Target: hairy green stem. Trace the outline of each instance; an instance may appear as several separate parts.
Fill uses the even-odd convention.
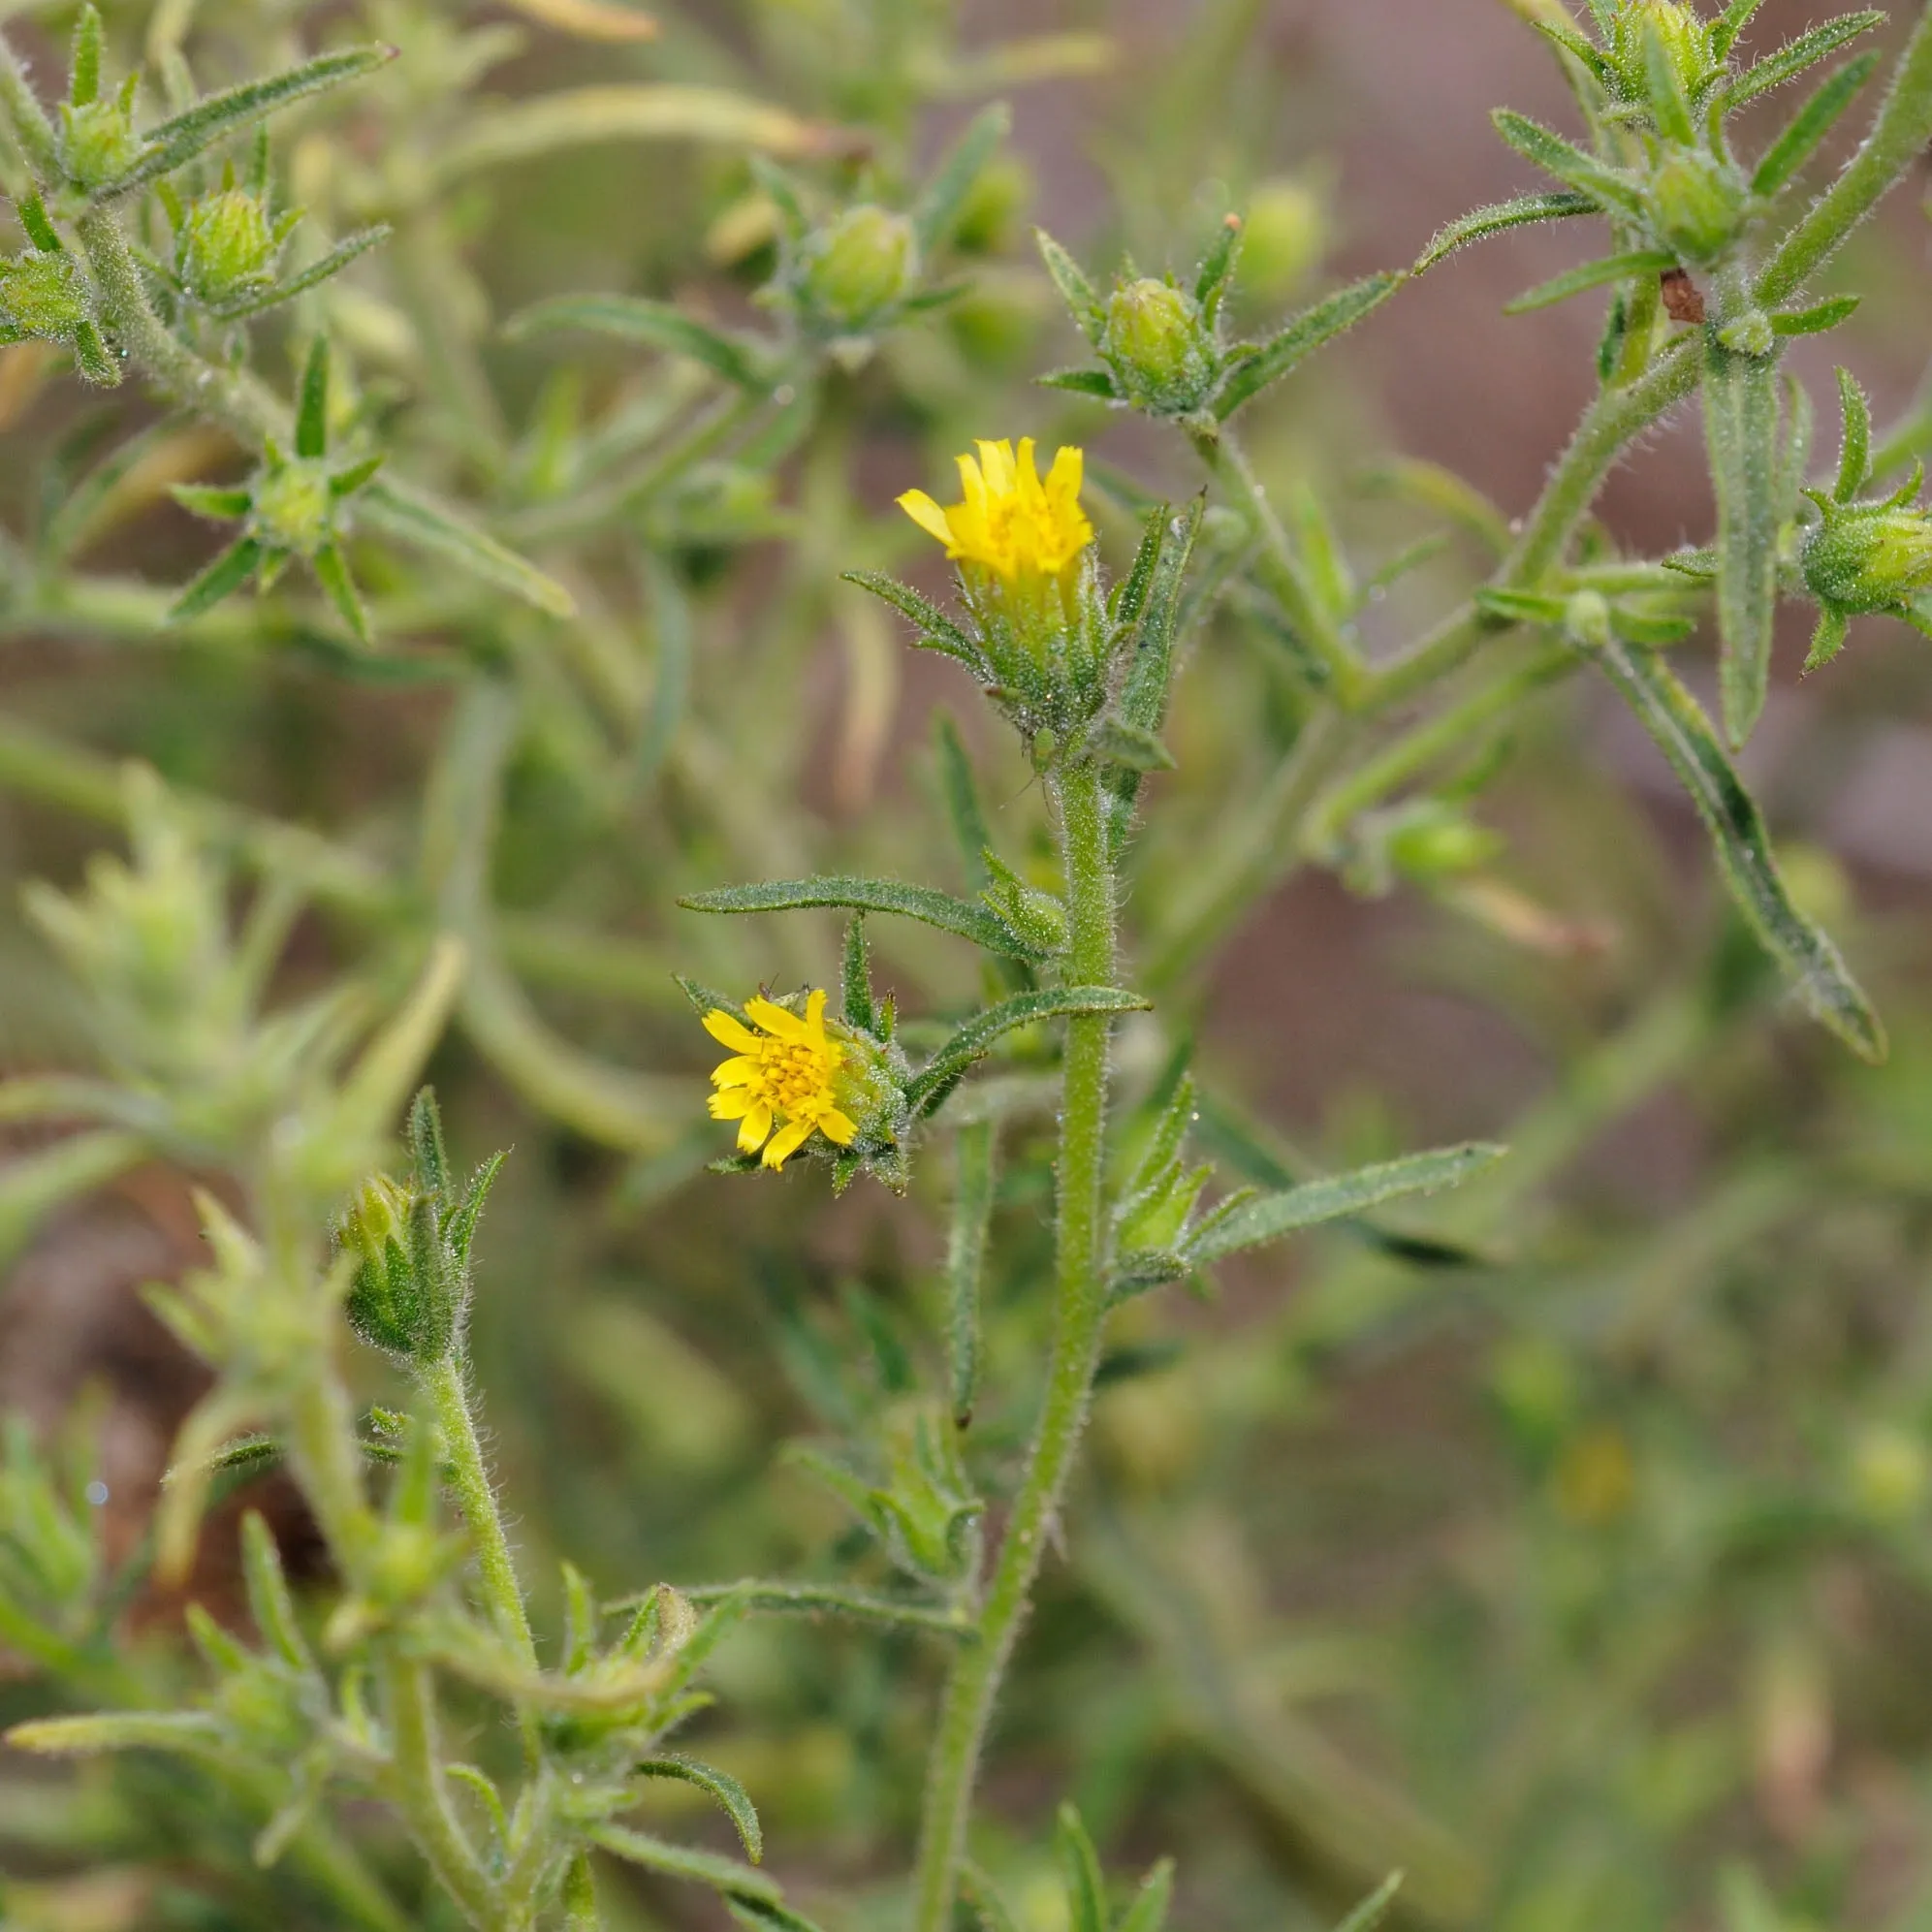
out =
[[[981,1754],[1005,1669],[1025,1622],[1046,1544],[1062,1500],[1089,1412],[1106,1314],[1103,1194],[1110,1026],[1104,1016],[1082,1016],[1067,1022],[1059,1157],[1055,1330],[1046,1393],[1021,1489],[1015,1500],[977,1624],[979,1641],[955,1658],[933,1750],[921,1831],[915,1905],[916,1932],[944,1932],[949,1922]],[[1116,912],[1104,807],[1097,770],[1086,764],[1061,774],[1055,785],[1071,929],[1065,974],[1069,984],[1110,985],[1115,968]]]
[[[32,90],[24,67],[4,33],[0,31],[0,107],[5,110],[20,148],[31,169],[43,183],[54,181],[59,174],[58,143],[53,125]]]
[[[450,1804],[437,1743],[433,1678],[427,1666],[393,1655],[383,1668],[393,1744],[391,1794],[435,1877],[478,1932],[512,1932],[493,1886]]]
[[[423,1384],[431,1401],[443,1441],[450,1478],[474,1552],[485,1603],[501,1636],[533,1674],[537,1668],[537,1653],[521,1585],[475,1424],[463,1363],[454,1351],[422,1374]],[[542,1757],[534,1714],[527,1710],[520,1714],[525,1752],[533,1769]]]

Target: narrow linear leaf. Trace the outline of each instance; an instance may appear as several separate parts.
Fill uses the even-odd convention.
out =
[[[928,1631],[965,1642],[977,1641],[974,1626],[963,1613],[905,1599],[879,1596],[836,1585],[768,1581],[746,1581],[735,1584],[692,1586],[683,1593],[693,1603],[704,1604],[734,1598],[742,1601],[747,1611],[771,1614],[834,1615],[864,1622]]]
[[[1824,23],[1802,35],[1744,72],[1724,91],[1725,108],[1734,110],[1793,79],[1854,39],[1884,23],[1886,16],[1879,10],[1862,10]]]
[[[732,1916],[749,1932],[822,1932],[815,1923],[777,1900],[727,1894],[725,1903]]]
[[[911,213],[922,250],[929,252],[948,241],[975,184],[1011,128],[1011,111],[1005,103],[996,102],[979,112],[939,165]]]
[[[1335,1928],[1335,1932],[1372,1932],[1383,1919],[1404,1882],[1405,1874],[1396,1870],[1378,1888],[1352,1910]]]
[[[1829,936],[1794,905],[1781,874],[1761,813],[1736,773],[1702,710],[1666,664],[1653,654],[1613,644],[1596,654],[1607,675],[1676,771],[1712,836],[1721,871],[1740,910],[1760,942],[1789,976],[1807,1010],[1863,1059],[1876,1062],[1884,1059],[1886,1044],[1884,1027]]]
[[[1535,16],[1529,23],[1564,53],[1580,63],[1590,75],[1607,89],[1611,84],[1613,76],[1610,64],[1601,51],[1580,33],[1566,22]]]
[[[1528,117],[1509,110],[1496,110],[1491,118],[1504,142],[1519,154],[1598,204],[1599,211],[1609,207],[1637,218],[1643,213],[1640,190],[1565,139]]]
[[[244,319],[288,302],[330,280],[364,253],[387,241],[394,232],[387,223],[380,223],[348,237],[311,264],[256,300],[222,305],[216,311],[223,320]]]
[[[956,1137],[955,1190],[946,1261],[948,1299],[948,1380],[953,1418],[960,1429],[969,1425],[976,1404],[980,1355],[980,1309],[986,1247],[996,1190],[996,1128],[992,1122],[974,1122],[962,1124]]]
[[[1074,987],[1018,994],[978,1015],[959,1029],[907,1089],[907,1100],[916,1118],[931,1113],[977,1060],[985,1057],[998,1038],[1009,1031],[1051,1018],[1147,1010],[1153,1003],[1143,996],[1106,987]]]
[[[595,1844],[620,1858],[665,1875],[704,1884],[731,1896],[776,1903],[781,1898],[778,1884],[747,1864],[662,1840],[622,1825],[608,1824],[594,1827],[588,1835]]]
[[[670,304],[637,297],[612,294],[569,296],[545,301],[520,312],[506,324],[503,333],[510,340],[524,340],[541,333],[577,329],[682,356],[707,367],[725,380],[751,393],[762,393],[771,383],[764,345],[711,328]]]
[[[1,1740],[14,1749],[43,1756],[87,1756],[125,1749],[147,1749],[194,1754],[208,1751],[220,1742],[220,1723],[209,1714],[178,1712],[112,1712],[30,1721],[11,1727]]]
[[[1851,502],[1864,486],[1870,473],[1873,424],[1869,401],[1863,390],[1850,370],[1841,366],[1836,372],[1843,425],[1840,460],[1833,493],[1840,503]]]
[[[887,913],[912,918],[968,940],[996,954],[1026,960],[1041,960],[1047,955],[1022,938],[988,909],[934,889],[872,878],[830,876],[722,888],[680,898],[679,903],[688,910],[731,914],[834,907]]]
[[[442,559],[553,616],[566,618],[576,615],[576,601],[566,588],[514,552],[463,521],[456,513],[412,487],[386,478],[370,485],[357,500],[360,521],[394,540]]]
[[[1726,734],[1734,747],[1745,743],[1758,721],[1767,698],[1776,606],[1778,547],[1782,519],[1778,489],[1780,462],[1780,404],[1776,358],[1741,354],[1724,346],[1712,332],[1706,337],[1704,397],[1708,452],[1718,513],[1718,604],[1721,633],[1723,708]]]
[[[1373,274],[1332,295],[1292,321],[1253,354],[1232,365],[1211,405],[1217,418],[1224,422],[1252,397],[1287,374],[1305,359],[1362,320],[1396,292],[1408,276],[1385,271]]]
[[[1414,265],[1411,273],[1422,273],[1451,254],[1472,243],[1519,227],[1601,212],[1595,199],[1572,190],[1526,195],[1478,208],[1441,229]]]
[[[912,588],[881,573],[861,570],[841,573],[842,580],[871,592],[907,618],[919,629],[921,646],[939,650],[980,673],[985,669],[984,657],[972,640],[937,607]]]
[[[1109,371],[1099,368],[1071,368],[1052,372],[1035,378],[1035,386],[1088,396],[1106,401],[1120,401],[1124,399]]]
[[[1148,1873],[1128,1909],[1119,1921],[1117,1932],[1164,1932],[1172,1902],[1175,1867],[1172,1858],[1161,1858]]]
[[[1807,309],[1772,315],[1771,321],[1774,333],[1783,338],[1827,333],[1850,319],[1861,305],[1862,298],[1853,294],[1828,299]]]
[[[1714,56],[1721,60],[1726,58],[1745,28],[1763,4],[1765,0],[1733,0],[1710,30]]]
[[[1035,241],[1046,269],[1077,325],[1093,346],[1098,347],[1103,331],[1103,313],[1094,288],[1073,257],[1043,229],[1035,229]]]
[[[397,49],[386,45],[373,44],[320,56],[277,74],[206,97],[182,113],[147,131],[144,152],[130,170],[101,190],[98,199],[117,197],[182,166],[211,146],[272,112],[373,72],[396,57]]]
[[[1753,176],[1752,192],[1767,198],[1779,192],[1807,163],[1876,70],[1880,56],[1869,52],[1849,63],[1823,82],[1767,150]]]
[[[1675,267],[1675,257],[1663,251],[1648,250],[1624,253],[1586,264],[1559,275],[1512,300],[1504,306],[1504,313],[1512,316],[1547,307],[1598,287],[1644,275],[1660,274]]]
[[[266,555],[262,546],[252,538],[242,537],[223,551],[180,592],[167,614],[171,623],[184,622],[206,612],[248,582]]]
[[[1434,1192],[1458,1184],[1501,1158],[1507,1150],[1491,1144],[1472,1143],[1371,1166],[1350,1174],[1323,1179],[1246,1202],[1231,1215],[1207,1223],[1183,1251],[1184,1259],[1195,1267],[1315,1225],[1355,1215],[1394,1199]]]
[[[743,1785],[730,1774],[681,1755],[670,1754],[642,1761],[633,1768],[636,1776],[679,1780],[692,1785],[713,1797],[732,1819],[749,1860],[754,1864],[762,1862],[763,1847],[762,1830],[756,1809]]]

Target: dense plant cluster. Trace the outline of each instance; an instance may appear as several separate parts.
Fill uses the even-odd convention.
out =
[[[78,813],[126,841],[25,891],[1,1110],[0,1249],[11,1261],[130,1176],[191,1199],[199,1249],[144,1300],[206,1375],[137,1536],[112,1538],[88,1408],[46,1441],[16,1417],[0,1467],[0,1645],[17,1663],[0,1789],[0,1906],[10,1926],[625,1928],[713,1908],[760,1932],[880,1924],[1155,1932],[1179,1919],[1616,1928],[1693,1922],[1715,1902],[1734,1932],[1853,1914],[1872,1852],[1813,1816],[1838,1578],[1922,1620],[1929,1462],[1922,1318],[1898,1301],[1931,1170],[1915,1008],[1900,1057],[1830,926],[1846,908],[1823,861],[1783,867],[1737,761],[1766,713],[1780,602],[1806,606],[1821,672],[1877,617],[1932,634],[1924,411],[1881,434],[1860,383],[1839,370],[1836,470],[1819,470],[1797,345],[1845,327],[1859,303],[1821,278],[1932,140],[1932,17],[1853,14],[1761,48],[1749,0],[1711,17],[1680,0],[1519,0],[1571,89],[1573,137],[1504,108],[1496,131],[1553,185],[1447,220],[1417,262],[1317,294],[1312,187],[1238,178],[1212,128],[1250,8],[1208,6],[1115,170],[1122,206],[1104,242],[1024,241],[1006,93],[1101,65],[1098,35],[962,46],[946,7],[887,0],[750,8],[747,41],[659,25],[622,0],[515,0],[515,24],[430,0],[29,8],[0,32],[0,177],[17,233],[0,263],[0,640],[117,668],[8,681],[0,783],[33,827]],[[1544,1015],[1560,1076],[1495,1142],[1372,1129],[1310,1161],[1282,1142],[1197,1031],[1240,925],[1303,868],[1374,899],[1407,890],[1507,949],[1496,997]],[[1425,463],[1388,465],[1377,525],[1273,449],[1309,361],[1487,237],[1546,222],[1588,227],[1607,250],[1512,303],[1607,308],[1585,417],[1520,518]],[[1270,1631],[1263,1574],[1415,1535],[1383,1501],[1327,1494],[1307,1450],[1355,1361],[1401,1353],[1479,1385],[1516,1497],[1399,1636]],[[1694,808],[1727,911],[1709,938],[1631,958],[1616,989],[1505,870],[1512,750],[1548,799],[1577,787],[1575,690],[1621,700]],[[1673,1082],[1702,1089],[1737,1157],[1679,1217],[1613,1233],[1555,1212],[1574,1157]],[[1709,543],[1642,554],[1598,517],[1609,473],[1672,412],[1698,408],[1714,506]],[[922,800],[887,810],[876,790],[909,648],[947,661]],[[650,292],[558,292],[604,222],[668,268]],[[1289,1307],[1206,1328],[1184,1299],[1252,1287],[1320,1227]],[[1758,1759],[1704,1680],[1744,1649],[1766,1715]],[[1845,1282],[1837,1326],[1760,1311],[1808,1270]],[[842,651],[843,711],[828,754],[807,700],[823,637]],[[1610,873],[1621,804],[1599,790],[1571,864]],[[1386,1734],[1317,1726],[1297,1705],[1358,1692]],[[301,1568],[262,1504],[297,1498],[315,1545]],[[1689,667],[1703,630],[1718,646],[1715,719]],[[1902,1916],[1932,1895],[1921,1826]],[[559,1375],[628,1433],[601,1439]],[[1779,1843],[1751,1835],[1754,1770]],[[1752,1403],[1755,1346],[1782,1400]],[[1282,988],[1271,1055],[1296,1051]]]

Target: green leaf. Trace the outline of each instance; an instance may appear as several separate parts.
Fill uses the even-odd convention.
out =
[[[308,1670],[314,1666],[301,1630],[274,1536],[260,1512],[250,1509],[243,1516],[241,1540],[248,1603],[259,1634],[292,1669]]]
[[[728,1896],[776,1903],[781,1895],[776,1884],[749,1865],[659,1839],[625,1826],[605,1824],[593,1827],[587,1834],[594,1844],[621,1858],[659,1873],[711,1886]]]
[[[1217,323],[1228,284],[1233,276],[1244,236],[1244,227],[1240,217],[1230,213],[1222,221],[1196,272],[1194,295],[1210,327]]]
[[[749,1932],[820,1932],[820,1928],[812,1921],[776,1900],[728,1894],[725,1901],[730,1914]]]
[[[697,363],[737,387],[760,396],[771,387],[770,357],[765,345],[751,338],[723,332],[694,319],[673,305],[644,298],[611,294],[567,296],[540,301],[512,318],[502,331],[508,339],[520,341],[541,334],[574,328],[677,355]]]
[[[1205,1223],[1183,1247],[1184,1259],[1196,1267],[1326,1221],[1351,1217],[1393,1199],[1433,1192],[1458,1184],[1501,1158],[1506,1151],[1491,1144],[1472,1143],[1378,1164],[1346,1175],[1323,1179],[1247,1201],[1227,1217]]]
[[[712,1795],[730,1816],[749,1859],[754,1865],[762,1861],[763,1847],[762,1831],[756,1809],[742,1784],[729,1774],[680,1754],[671,1754],[640,1761],[634,1768],[635,1776],[673,1779],[688,1783]]]
[[[1094,289],[1074,258],[1043,229],[1035,229],[1035,240],[1045,266],[1075,322],[1093,346],[1098,348],[1104,332],[1104,313]]]
[[[1163,1932],[1171,1906],[1175,1866],[1172,1858],[1161,1858],[1148,1873],[1129,1907],[1120,1920],[1116,1932]]]
[[[933,175],[911,213],[922,251],[929,253],[948,241],[976,182],[1011,128],[1011,111],[1004,102],[996,102],[978,112]]]
[[[1773,332],[1783,338],[1826,333],[1840,326],[1853,315],[1862,303],[1862,298],[1853,294],[1829,299],[1804,310],[1774,314],[1771,318]]]
[[[1522,195],[1506,202],[1478,208],[1441,229],[1414,265],[1411,273],[1422,273],[1454,252],[1480,239],[1523,226],[1601,212],[1596,199],[1574,191]]]
[[[1503,313],[1513,316],[1547,307],[1602,285],[1663,272],[1675,266],[1675,257],[1664,251],[1645,250],[1625,253],[1592,262],[1570,269],[1516,298],[1505,305]]]
[[[73,38],[70,61],[69,102],[78,107],[92,104],[99,96],[101,76],[103,32],[101,15],[91,2],[80,10]]]
[[[1721,17],[1712,27],[1711,34],[1714,54],[1721,60],[1726,59],[1744,30],[1765,0],[1732,0]]]
[[[1186,582],[1205,512],[1205,497],[1196,497],[1183,516],[1173,517],[1164,504],[1148,520],[1147,532],[1121,600],[1121,618],[1135,622],[1135,632],[1118,705],[1118,720],[1127,730],[1142,733],[1158,748],[1157,734],[1165,718]],[[1139,790],[1141,770],[1123,757],[1123,770],[1110,781],[1114,839],[1124,836]]]
[[[990,1121],[962,1124],[956,1137],[955,1192],[949,1230],[946,1269],[948,1295],[948,1386],[954,1423],[963,1430],[970,1423],[976,1403],[979,1364],[981,1288],[987,1241],[996,1191],[996,1128]]]
[[[1025,960],[1040,960],[1047,956],[1018,935],[987,908],[933,889],[886,880],[846,876],[832,876],[723,888],[681,898],[678,903],[690,910],[735,914],[824,907],[840,907],[906,916],[958,935],[994,953]]]
[[[1847,64],[1823,82],[1767,150],[1752,178],[1752,193],[1767,198],[1779,192],[1806,164],[1878,67],[1879,55],[1869,52]]]
[[[170,623],[185,622],[206,612],[248,582],[266,555],[263,546],[245,535],[222,552],[178,595],[167,614]]]
[[[16,214],[29,240],[36,249],[52,255],[66,252],[59,235],[48,214],[40,193],[34,189],[23,196],[16,205]]]
[[[1089,743],[1095,756],[1137,777],[1151,772],[1176,769],[1176,759],[1154,732],[1117,717],[1105,717],[1095,726]]]
[[[1676,65],[1656,19],[1646,20],[1643,30],[1646,88],[1659,130],[1666,141],[1682,146],[1692,146],[1698,137],[1690,105],[1683,93]]]
[[[1512,110],[1497,110],[1491,117],[1501,137],[1514,151],[1598,204],[1599,212],[1610,208],[1632,218],[1642,218],[1642,196],[1636,187],[1560,136]]]
[[[1019,994],[983,1012],[960,1028],[906,1089],[907,1102],[916,1118],[931,1114],[976,1061],[984,1057],[1002,1034],[1049,1018],[1147,1010],[1153,1003],[1142,996],[1105,987],[1074,987]]]
[[[1124,399],[1110,373],[1102,368],[1071,368],[1052,372],[1035,378],[1035,386],[1085,396],[1107,401],[1120,401]]]
[[[295,451],[298,459],[317,459],[326,455],[328,443],[328,416],[330,390],[330,349],[327,334],[318,334],[313,340],[305,361],[300,395],[295,434]]]
[[[1726,733],[1733,746],[1741,745],[1755,729],[1767,696],[1777,597],[1778,546],[1784,518],[1779,498],[1780,411],[1776,358],[1741,354],[1724,346],[1713,332],[1706,336],[1704,395],[1708,453],[1718,511],[1718,603],[1722,648],[1723,707]]]
[[[219,304],[214,311],[222,320],[243,320],[294,300],[330,280],[362,255],[388,240],[395,231],[386,223],[379,223],[346,238],[307,267],[255,299]]]
[[[1223,422],[1263,390],[1286,375],[1310,355],[1348,330],[1386,301],[1408,279],[1405,274],[1378,272],[1335,293],[1297,317],[1254,352],[1231,364],[1212,403],[1215,416]]]
[[[520,555],[474,527],[429,495],[396,480],[379,480],[369,486],[357,501],[360,521],[394,540],[442,559],[553,616],[566,618],[576,615],[576,602],[567,589]]]
[[[1104,1880],[1095,1849],[1075,1807],[1063,1802],[1058,1813],[1056,1843],[1068,1910],[1069,1932],[1108,1932],[1109,1919]]]
[[[1386,1914],[1404,1882],[1405,1873],[1398,1871],[1393,1873],[1372,1893],[1353,1909],[1336,1928],[1336,1932],[1374,1932]]]
[[[1852,503],[1868,481],[1871,465],[1872,419],[1868,397],[1851,371],[1841,366],[1835,371],[1841,401],[1842,426],[1841,456],[1833,494],[1839,503]]]
[[[252,493],[244,487],[216,487],[186,485],[173,485],[170,491],[174,501],[194,515],[211,521],[235,521],[247,517],[252,506]]]
[[[127,173],[99,191],[98,199],[116,197],[185,165],[206,149],[265,116],[309,97],[368,75],[396,57],[396,48],[384,45],[368,45],[317,57],[277,74],[206,97],[182,113],[146,132],[144,153]]]
[[[934,605],[916,590],[881,573],[870,571],[841,572],[842,580],[865,589],[891,605],[918,627],[920,647],[934,649],[968,666],[977,675],[990,675],[984,656],[973,640]]]
[[[1806,1009],[1862,1058],[1877,1062],[1886,1055],[1884,1029],[1829,936],[1791,903],[1759,809],[1731,765],[1702,709],[1661,658],[1613,644],[1594,655],[1676,771],[1713,838],[1721,871],[1738,907],[1761,944],[1787,973]]]
[[[1607,90],[1611,87],[1613,73],[1610,64],[1597,47],[1567,23],[1538,17],[1531,19],[1531,25],[1563,52],[1579,62]]]
[[[1732,111],[1789,81],[1853,40],[1884,23],[1886,16],[1879,10],[1865,10],[1839,17],[1799,36],[1775,53],[1755,64],[1727,85],[1722,97],[1726,111]]]
[[[829,1584],[748,1581],[731,1585],[696,1586],[683,1593],[694,1602],[702,1604],[730,1597],[741,1599],[749,1612],[844,1616],[858,1621],[936,1632],[966,1643],[978,1641],[976,1629],[965,1611],[934,1606],[910,1599],[884,1597]],[[810,1462],[807,1465],[822,1471],[824,1465]],[[866,1491],[860,1484],[856,1492],[862,1499]]]
[[[208,1754],[221,1740],[221,1725],[212,1715],[197,1712],[141,1712],[101,1713],[32,1721],[12,1726],[0,1739],[14,1749],[42,1756],[89,1756],[125,1749],[149,1749],[196,1756]]]

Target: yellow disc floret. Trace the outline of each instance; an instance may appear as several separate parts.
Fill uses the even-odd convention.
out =
[[[761,997],[746,1001],[744,1011],[757,1032],[722,1009],[713,1009],[702,1021],[708,1032],[738,1055],[713,1070],[712,1118],[739,1122],[738,1149],[747,1154],[763,1149],[763,1165],[776,1170],[817,1130],[841,1148],[851,1146],[859,1129],[839,1108],[836,1078],[848,1050],[827,1035],[824,1020],[825,991],[811,992],[803,1018]]]
[[[964,500],[947,510],[922,490],[902,494],[898,503],[916,523],[946,546],[950,558],[991,572],[1007,584],[1065,577],[1093,539],[1095,533],[1080,503],[1085,456],[1079,448],[1060,448],[1044,481],[1037,472],[1033,439],[1022,439],[1016,453],[1010,441],[977,443],[978,455],[958,458]]]

